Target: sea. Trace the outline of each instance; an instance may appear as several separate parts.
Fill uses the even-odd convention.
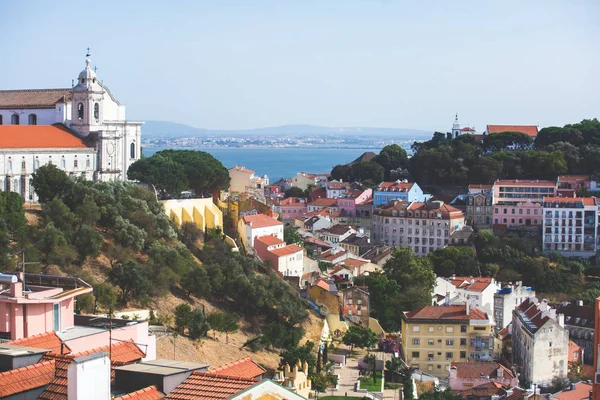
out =
[[[334,166],[351,162],[367,151],[378,153],[382,148],[328,148],[282,147],[265,148],[249,147],[241,148],[196,148],[192,150],[199,150],[207,152],[220,161],[225,167],[230,168],[236,165],[241,165],[255,172],[259,176],[268,175],[270,181],[274,182],[283,177],[288,179],[294,176],[299,172],[324,173],[329,173]],[[149,157],[158,151],[166,149],[159,147],[144,147],[143,155]]]

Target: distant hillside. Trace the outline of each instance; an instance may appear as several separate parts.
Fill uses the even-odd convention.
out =
[[[183,124],[165,121],[147,121],[143,127],[143,134],[147,137],[168,137],[172,138],[181,137],[195,137],[220,135],[231,136],[254,136],[258,135],[267,136],[295,136],[318,135],[338,135],[343,134],[351,136],[366,135],[381,137],[386,136],[406,137],[408,139],[429,139],[432,133],[428,131],[397,128],[346,127],[327,127],[308,125],[290,125],[252,129],[236,130],[214,130],[198,128]]]

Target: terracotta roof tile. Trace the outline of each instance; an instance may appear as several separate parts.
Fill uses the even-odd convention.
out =
[[[481,184],[469,184],[468,187],[468,189],[492,189],[493,187],[493,185]]]
[[[404,182],[394,181],[392,182],[381,182],[376,189],[376,190],[380,191],[397,192],[406,192],[411,189],[414,184],[414,182]]]
[[[255,362],[249,357],[247,357],[219,367],[210,370],[209,372],[214,374],[225,375],[233,377],[243,378],[250,379],[254,379],[264,374],[266,370]]]
[[[291,244],[284,247],[279,248],[271,250],[269,251],[272,253],[280,257],[289,255],[294,254],[298,252],[302,252],[303,251],[302,247],[298,246],[294,244]]]
[[[23,392],[42,386],[49,384],[54,378],[55,370],[55,363],[53,359],[48,361],[43,361],[39,363],[8,371],[0,373],[0,397],[8,396]]]
[[[196,400],[200,399],[211,400],[218,400],[230,398],[234,395],[243,391],[257,383],[252,379],[242,378],[216,374],[210,373],[194,372],[165,398],[168,400]]]
[[[308,204],[309,206],[328,207],[333,207],[337,206],[337,199],[329,198],[319,198],[314,200]]]
[[[589,399],[590,392],[592,389],[592,385],[585,382],[580,382],[576,384],[574,391],[569,388],[565,389],[562,391],[552,395],[550,398],[560,400],[585,400]]]
[[[257,215],[243,216],[243,220],[245,224],[251,224],[251,228],[259,228],[272,226],[283,225],[283,222],[279,221],[276,219],[271,217],[264,214],[255,214]]]
[[[352,268],[357,268],[367,263],[368,263],[368,261],[355,259],[353,258],[349,258],[347,259],[339,262],[338,265],[341,265]]]
[[[72,97],[72,90],[66,88],[64,89],[40,89],[18,90],[0,90],[0,109],[5,108],[54,108],[57,103],[70,101]]]
[[[538,127],[534,125],[521,125],[523,126],[515,125],[487,125],[487,133],[490,134],[505,132],[520,132],[528,136],[535,138],[538,134]]]
[[[505,186],[513,186],[534,187],[556,187],[556,182],[548,180],[497,180],[494,182],[494,186],[502,185]]]
[[[468,316],[466,313],[466,305],[451,305],[449,306],[426,306],[416,310],[408,312],[405,312],[405,317],[409,320],[419,320],[423,319],[432,320],[489,320],[488,316],[482,311],[478,309],[471,309]]]
[[[258,241],[268,246],[278,245],[286,243],[275,236],[271,235],[265,235],[267,236],[256,237],[254,242]]]
[[[123,395],[124,396],[117,397],[113,400],[156,400],[163,399],[165,395],[158,390],[156,386],[151,386],[144,388],[134,392]]]
[[[0,125],[0,148],[89,148],[86,144],[65,126],[61,124],[55,124],[53,125]]]
[[[454,277],[449,280],[454,286],[460,289],[477,292],[483,292],[488,286],[492,284],[493,279],[488,277]],[[471,283],[471,278],[475,282]]]
[[[503,378],[514,378],[514,375],[512,371],[497,362],[451,362],[451,368],[456,368],[458,378],[469,379],[479,378],[482,376],[488,376],[491,378],[498,378],[498,370],[501,369],[503,373]]]
[[[588,181],[592,178],[588,175],[565,175],[561,176],[558,176],[557,182],[575,182],[584,181]]]
[[[49,349],[52,353],[56,354],[60,354],[62,353],[67,354],[71,352],[71,350],[66,344],[62,344],[62,342],[55,332],[51,331],[52,332],[48,332],[36,335],[30,336],[26,338],[18,339],[5,343],[7,344],[45,349]]]
[[[492,396],[505,394],[506,392],[501,384],[494,382],[487,382],[487,383],[477,386],[467,390],[457,391],[457,392],[466,397],[470,397],[472,396],[476,398],[485,397],[492,397]]]

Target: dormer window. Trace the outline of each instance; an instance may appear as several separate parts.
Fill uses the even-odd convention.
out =
[[[99,105],[100,104],[96,103],[94,105],[94,117],[97,121],[99,118]]]
[[[35,114],[29,114],[28,119],[29,125],[37,125],[37,115]]]
[[[84,112],[84,105],[81,103],[79,103],[77,108],[78,118],[79,120],[83,120]]]

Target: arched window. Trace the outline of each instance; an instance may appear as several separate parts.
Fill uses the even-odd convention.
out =
[[[13,114],[11,117],[11,124],[14,125],[19,125],[20,119],[18,114]]]
[[[28,119],[29,125],[37,125],[37,115],[35,114],[29,114]]]
[[[79,120],[83,120],[84,114],[84,107],[82,103],[79,103],[78,106],[77,110],[78,114],[78,118]]]
[[[11,172],[12,172],[12,160],[9,159],[8,164],[8,171]]]
[[[94,105],[94,117],[97,121],[99,118],[99,105],[100,104],[96,103]]]
[[[137,156],[136,155],[135,143],[131,143],[130,146],[130,158],[133,159]]]

